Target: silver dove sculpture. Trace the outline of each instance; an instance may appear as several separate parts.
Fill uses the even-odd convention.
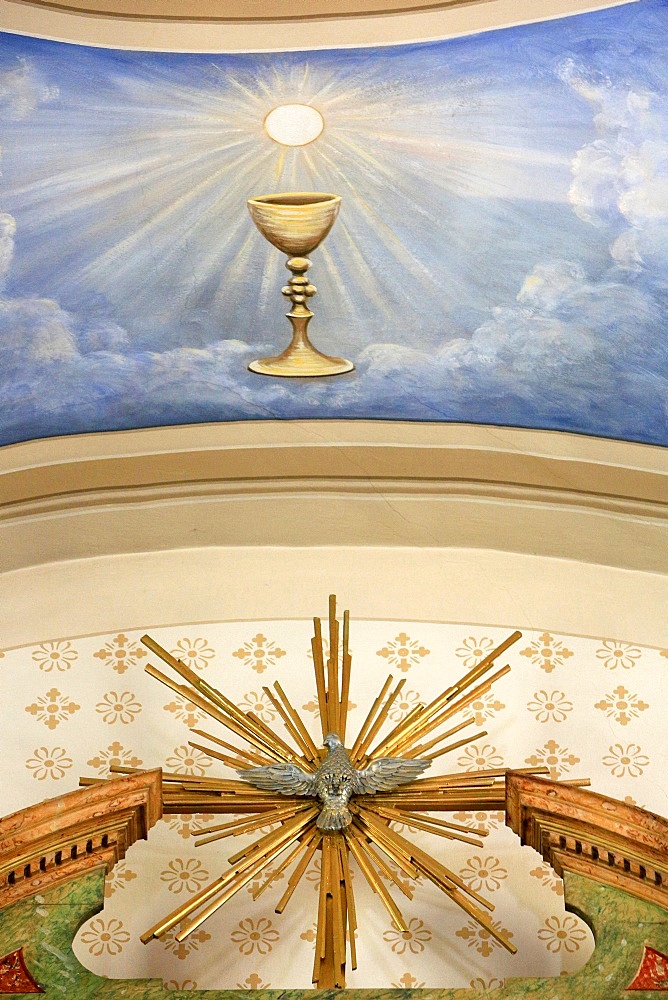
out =
[[[414,780],[431,764],[431,760],[425,759],[379,758],[364,769],[358,770],[353,766],[348,753],[337,733],[328,733],[323,741],[328,750],[327,755],[315,773],[308,773],[291,763],[269,765],[237,771],[241,779],[261,789],[291,796],[309,796],[319,799],[323,807],[316,820],[317,827],[324,831],[334,831],[344,829],[353,821],[347,804],[353,795],[372,794],[381,791],[388,791]]]

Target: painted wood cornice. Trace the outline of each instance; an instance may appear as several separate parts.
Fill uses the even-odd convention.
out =
[[[136,840],[146,839],[149,830],[162,815],[161,792],[161,769],[157,769],[126,777],[115,779],[53,798],[16,812],[0,820],[0,909],[100,867],[110,871]]]
[[[668,911],[668,820],[646,810],[592,791],[561,784],[547,779],[511,772],[507,777],[506,822],[525,844],[533,847],[560,876],[569,871],[603,884],[618,888]]]

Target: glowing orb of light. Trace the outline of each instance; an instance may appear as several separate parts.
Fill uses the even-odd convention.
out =
[[[324,126],[324,120],[319,111],[309,105],[297,104],[284,104],[276,107],[269,112],[264,121],[264,126],[267,133],[274,141],[287,146],[303,146],[313,141],[322,133]]]

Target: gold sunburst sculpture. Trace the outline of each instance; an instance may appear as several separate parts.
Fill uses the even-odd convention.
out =
[[[434,857],[398,833],[391,824],[404,823],[416,829],[482,847],[467,827],[426,813],[498,809],[505,806],[505,768],[417,778],[385,791],[350,795],[348,821],[341,829],[320,829],[317,820],[324,811],[312,788],[316,773],[321,774],[328,751],[318,747],[279,682],[262,689],[280,717],[290,742],[273,731],[253,711],[243,711],[146,634],[141,640],[186,683],[181,683],[149,664],[146,671],[240,739],[243,747],[196,728],[191,731],[214,746],[190,740],[190,746],[236,770],[240,780],[163,772],[163,805],[166,813],[235,814],[234,820],[196,831],[199,845],[273,826],[277,827],[229,857],[230,869],[140,936],[145,944],[180,925],[175,937],[180,943],[249,882],[267,875],[251,893],[255,899],[294,864],[287,886],[274,911],[282,913],[316,853],[322,852],[313,983],[320,988],[344,987],[348,953],[352,970],[357,967],[356,942],[357,917],[351,877],[351,859],[385,906],[395,927],[405,933],[409,929],[385,882],[392,885],[410,899],[413,894],[399,876],[426,877],[512,954],[517,949],[489,917],[494,906]],[[406,680],[388,677],[345,756],[349,773],[375,774],[386,760],[416,763],[418,772],[436,759],[487,734],[483,730],[452,740],[476,722],[472,714],[453,726],[451,720],[492,688],[511,669],[508,664],[492,672],[496,660],[522,636],[517,630],[429,704],[419,704],[375,743]],[[336,597],[329,596],[329,652],[325,660],[321,620],[316,617],[311,643],[323,740],[334,733],[345,747],[352,659],[349,647],[349,612],[344,612],[342,630],[336,615]],[[247,781],[262,768],[302,776],[309,793],[293,794],[255,787]],[[517,769],[525,773],[546,774],[547,767]],[[111,770],[124,773],[138,770],[118,766]]]

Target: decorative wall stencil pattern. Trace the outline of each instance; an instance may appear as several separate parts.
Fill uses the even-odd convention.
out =
[[[591,776],[593,789],[668,815],[668,752],[663,735],[668,679],[664,651],[602,637],[557,635],[544,628],[523,630],[523,638],[505,655],[513,670],[494,686],[494,700],[471,708],[487,735],[439,760],[444,772],[503,765],[523,767],[538,762],[567,777]],[[83,638],[37,636],[29,647],[5,650],[0,663],[0,699],[14,736],[3,752],[6,772],[12,776],[3,793],[6,812],[77,787],[79,775],[104,776],[112,764],[225,775],[225,767],[188,744],[187,705],[172,710],[172,697],[143,671],[148,657],[137,656],[139,634],[127,632]],[[242,841],[196,848],[193,833],[211,820],[187,814],[166,816],[109,876],[105,911],[83,927],[76,944],[81,961],[96,972],[113,977],[159,975],[166,981],[196,983],[199,989],[309,986],[314,939],[310,908],[321,871],[312,863],[292,910],[274,914],[281,883],[254,898],[253,884],[206,926],[179,944],[172,935],[143,947],[138,936],[159,917],[226,867],[225,859]],[[355,879],[364,921],[360,921],[360,970],[350,974],[351,986],[473,986],[480,990],[509,977],[553,974],[581,967],[592,950],[591,938],[583,923],[563,910],[563,888],[552,871],[505,827],[503,813],[459,812],[450,818],[472,833],[488,828],[483,848],[443,840],[438,849],[454,871],[493,900],[495,920],[511,934],[519,955],[509,956],[420,881],[405,880],[414,900],[402,900],[411,936],[397,933]],[[312,664],[307,652],[312,629],[309,621],[261,621],[153,628],[155,639],[169,650],[208,652],[202,673],[241,705],[263,705],[262,686],[278,679],[298,705],[313,699]],[[402,633],[430,651],[404,671],[395,665],[394,678],[406,677],[402,710],[441,691],[446,679],[460,677],[465,656],[482,656],[518,623],[500,627],[393,621],[353,621],[354,663],[350,725],[358,725],[392,666],[377,651],[389,648]],[[78,710],[51,731],[32,712],[12,711],[18,689],[22,705],[37,704],[46,689],[43,662],[33,656],[36,649],[67,650],[68,669],[48,671]],[[235,652],[258,634],[282,653],[259,674]],[[544,670],[545,655],[525,656],[523,650],[548,648],[569,650],[570,656],[550,657],[551,670]],[[616,655],[614,670],[598,652],[623,649],[626,667]],[[121,676],[113,668],[118,650],[132,651]],[[304,713],[306,725],[317,736],[317,717]],[[419,843],[427,836],[414,829],[406,834]],[[614,700],[628,707],[601,710]],[[128,712],[129,705],[141,705],[141,712]]]
[[[191,54],[108,51],[4,34],[0,42],[2,181],[0,192],[0,376],[3,401],[0,442],[94,430],[243,419],[363,418],[476,422],[558,429],[667,444],[667,210],[664,175],[668,140],[668,10],[664,0],[648,0],[562,19],[421,45],[265,54]],[[342,196],[341,217],[317,254],[317,332],[324,348],[354,360],[356,371],[306,385],[250,374],[246,365],[262,353],[276,354],[288,336],[280,297],[282,259],[255,231],[245,207],[248,196],[288,190],[333,192]],[[262,125],[270,112],[287,104],[307,105],[325,123],[320,135],[301,147],[271,137]]]

